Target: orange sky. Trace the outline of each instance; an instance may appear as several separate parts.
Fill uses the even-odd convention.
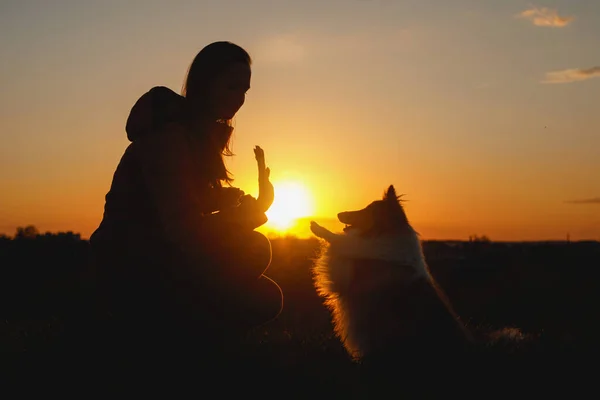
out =
[[[178,91],[189,63],[200,48],[214,40],[230,40],[245,47],[254,59],[252,88],[236,120],[235,157],[229,164],[239,187],[256,194],[256,170],[252,146],[263,146],[274,182],[299,181],[312,193],[316,218],[333,218],[338,211],[362,208],[392,184],[405,195],[408,217],[425,239],[466,239],[469,234],[485,234],[496,240],[564,239],[569,232],[572,239],[600,239],[600,120],[597,109],[600,75],[597,40],[600,35],[600,3],[595,1],[553,1],[553,9],[534,8],[524,1],[427,1],[418,2],[356,1],[258,2],[219,1],[171,3],[148,0],[142,8],[134,2],[96,2],[63,0],[56,4],[42,3],[35,7],[14,1],[0,10],[0,51],[2,55],[0,106],[0,233],[13,234],[17,226],[33,224],[43,231],[77,231],[87,238],[101,220],[104,197],[121,154],[128,144],[123,126],[133,102],[153,85],[164,85]]]

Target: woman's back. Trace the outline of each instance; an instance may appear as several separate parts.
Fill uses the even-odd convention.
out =
[[[160,240],[161,232],[157,211],[152,205],[147,183],[142,170],[143,158],[140,153],[144,151],[144,143],[148,135],[165,134],[164,129],[169,120],[173,120],[176,115],[175,111],[181,103],[182,98],[167,88],[157,87],[142,96],[135,104],[128,118],[126,129],[128,139],[132,142],[125,151],[114,174],[110,189],[105,198],[104,216],[101,223],[90,239],[93,248],[101,246],[119,246],[127,244],[129,248],[136,243],[151,245],[154,240]]]
[[[101,241],[106,245],[134,241],[148,241],[153,239],[160,240],[160,229],[156,212],[148,201],[148,190],[143,178],[140,164],[136,154],[136,144],[131,144],[124,153],[114,174],[110,190],[106,195],[104,211],[102,222],[90,239],[93,246]]]

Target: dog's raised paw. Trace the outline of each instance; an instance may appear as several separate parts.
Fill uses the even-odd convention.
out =
[[[310,228],[312,232],[316,235],[319,228],[321,228],[321,226],[317,223],[314,221],[310,221]]]
[[[324,238],[327,234],[328,233],[327,229],[323,227],[314,221],[310,221],[310,228],[313,233],[314,234],[319,237]]]

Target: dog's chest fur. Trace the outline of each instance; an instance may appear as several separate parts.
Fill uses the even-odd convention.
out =
[[[329,290],[339,293],[343,293],[367,275],[381,275],[381,283],[385,283],[385,275],[388,274],[391,279],[396,269],[403,269],[405,276],[409,269],[415,278],[428,276],[418,236],[413,231],[394,235],[379,237],[363,237],[352,233],[338,236],[335,241],[329,244],[323,257],[317,268],[317,273],[326,274],[328,279],[331,283]]]

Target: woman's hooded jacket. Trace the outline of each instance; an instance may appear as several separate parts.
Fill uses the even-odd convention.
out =
[[[127,138],[131,141],[115,171],[110,189],[106,196],[102,222],[90,239],[93,251],[104,253],[116,252],[115,256],[138,256],[153,257],[163,250],[164,245],[173,245],[186,252],[197,252],[202,250],[198,245],[203,243],[208,247],[219,235],[223,219],[212,213],[218,209],[217,191],[212,183],[214,179],[205,166],[207,157],[220,156],[219,152],[209,151],[209,137],[218,137],[230,134],[232,128],[226,124],[214,122],[205,124],[201,129],[191,129],[184,119],[185,98],[165,87],[154,87],[138,99],[131,111],[126,124]]]

